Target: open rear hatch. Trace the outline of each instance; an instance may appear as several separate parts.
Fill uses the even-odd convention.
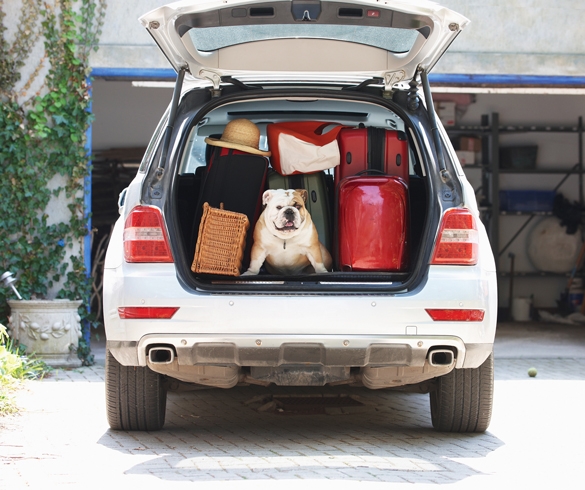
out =
[[[208,80],[218,87],[222,77],[229,76],[242,80],[278,81],[283,80],[357,80],[377,77],[382,78],[387,86],[411,80],[419,69],[429,72],[455,38],[470,21],[459,14],[434,3],[420,0],[407,1],[395,0],[382,3],[374,0],[356,0],[352,2],[321,0],[261,1],[221,1],[203,2],[184,1],[157,8],[139,19],[152,36],[177,72],[184,68],[192,78]]]

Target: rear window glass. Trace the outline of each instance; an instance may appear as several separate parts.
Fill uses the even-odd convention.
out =
[[[197,167],[206,165],[209,156],[207,153],[208,146],[204,139],[209,136],[216,138],[220,138],[224,127],[213,126],[200,128],[196,126],[191,129],[182,157],[179,172],[181,174],[195,173]],[[265,134],[261,134],[259,144],[260,149],[268,149],[267,139]],[[265,132],[264,128],[260,127],[261,131]]]
[[[344,41],[373,46],[395,53],[406,53],[410,51],[420,34],[417,30],[367,26],[327,25],[318,25],[309,24],[305,25],[256,25],[203,28],[191,28],[188,33],[194,46],[200,51],[211,51],[230,46],[258,41],[288,38],[306,38]]]

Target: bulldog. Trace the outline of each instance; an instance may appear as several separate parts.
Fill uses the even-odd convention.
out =
[[[253,236],[254,240],[251,252],[251,261],[248,270],[242,275],[257,275],[264,262],[268,273],[281,275],[289,275],[314,272],[323,273],[328,272],[332,264],[331,255],[319,240],[317,231],[305,206],[308,195],[307,190],[277,189],[265,191],[261,199],[265,207],[256,224]]]

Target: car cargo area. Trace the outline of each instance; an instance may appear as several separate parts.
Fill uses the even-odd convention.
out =
[[[236,285],[257,290],[277,286],[291,290],[356,291],[362,288],[400,290],[421,262],[421,244],[428,211],[428,183],[410,131],[403,119],[387,107],[367,102],[311,97],[292,97],[249,100],[222,105],[204,114],[193,114],[177,157],[171,205],[177,227],[170,240],[180,240],[181,260],[175,260],[178,268],[191,269],[200,236],[203,205],[211,193],[221,193],[227,197],[219,199],[225,210],[234,211],[226,204],[247,195],[258,196],[259,208],[249,224],[244,243],[238,253],[242,255],[240,274],[248,270],[257,214],[262,211],[261,194],[268,189],[307,189],[306,205],[318,232],[319,240],[332,256],[332,265],[328,273],[277,274],[262,267],[257,275],[243,275],[236,273],[214,273],[182,270],[184,277],[199,288],[208,289]],[[333,145],[340,148],[340,165],[316,171],[296,172],[292,175],[285,175],[276,160],[275,148],[270,148],[267,134],[273,123],[299,123],[308,121],[318,123],[322,132],[339,131]],[[211,176],[212,160],[219,158],[218,147],[205,143],[206,138],[220,140],[228,122],[241,119],[252,121],[260,132],[259,149],[273,151],[270,157],[254,156],[253,161],[265,159],[267,163],[266,175],[246,159],[234,163],[217,178]],[[402,187],[404,204],[389,202],[384,208],[390,217],[379,218],[383,210],[373,204],[365,211],[346,213],[344,207],[345,192],[354,196],[363,194],[359,183],[365,180],[368,184],[385,178],[392,180],[391,185]],[[378,163],[385,157],[374,149],[381,144],[400,145],[399,153],[390,159],[400,175],[388,177],[388,169]],[[355,140],[367,138],[367,170],[356,171]],[[362,236],[356,252],[344,250],[365,232],[359,228],[369,221],[374,221],[376,227],[371,238]],[[403,237],[394,236],[384,220],[395,222],[395,213],[401,213]],[[399,259],[378,266],[375,259],[388,253],[399,254]],[[360,255],[361,261],[347,265],[342,257],[347,254]],[[357,179],[358,189],[344,191],[345,181]],[[388,241],[404,249],[387,252]],[[376,188],[367,192],[377,195],[381,192]],[[353,220],[352,225],[338,225]],[[205,189],[216,185],[216,190]],[[211,178],[218,180],[211,185]]]

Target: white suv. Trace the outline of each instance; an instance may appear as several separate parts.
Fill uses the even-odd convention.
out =
[[[167,392],[182,383],[227,388],[240,384],[300,386],[346,385],[380,389],[408,389],[430,394],[432,424],[438,431],[485,432],[491,417],[493,390],[493,348],[497,313],[496,267],[486,232],[480,220],[475,196],[433,107],[427,74],[469,20],[429,1],[321,0],[219,0],[207,2],[185,1],[158,8],[140,19],[178,73],[173,99],[151,141],[137,175],[120,197],[120,213],[107,252],[104,276],[104,313],[107,342],[106,383],[108,420],[112,429],[155,430],[163,427]],[[403,133],[408,147],[408,265],[401,270],[353,270],[336,266],[330,272],[285,276],[269,274],[230,276],[195,273],[191,270],[198,228],[197,213],[209,163],[205,139],[219,137],[229,122],[244,117],[260,128],[260,148],[267,150],[266,126],[275,123],[313,120],[348,127],[378,127]],[[332,169],[325,171],[333,257],[337,248],[338,187]]]

